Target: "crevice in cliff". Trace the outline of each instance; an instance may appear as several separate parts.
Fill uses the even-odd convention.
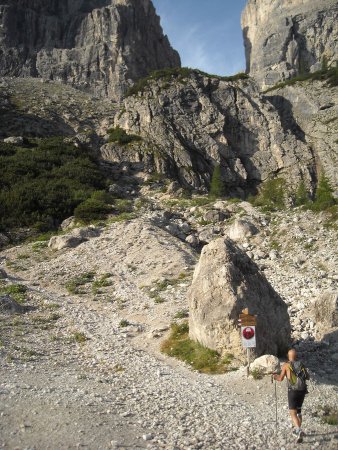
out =
[[[289,132],[294,135],[296,139],[306,143],[305,133],[296,120],[293,114],[291,102],[281,95],[275,95],[271,96],[264,96],[263,98],[267,100],[270,104],[274,106],[279,116],[282,127],[285,133]]]

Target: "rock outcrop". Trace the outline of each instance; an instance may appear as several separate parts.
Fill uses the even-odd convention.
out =
[[[285,352],[290,342],[291,327],[286,305],[259,270],[255,263],[230,240],[219,238],[203,248],[199,263],[196,267],[191,287],[188,295],[190,312],[189,325],[189,332],[191,338],[210,348],[223,352],[233,353],[239,359],[243,359],[243,351],[237,322],[239,315],[244,308],[248,307],[251,314],[257,315],[257,355],[270,354],[277,355]]]
[[[330,180],[333,187],[338,188],[338,172],[337,135],[338,109],[338,91],[337,87],[330,87],[325,81],[312,81],[301,82],[271,91],[267,93],[265,98],[271,102],[277,109],[279,113],[282,125],[285,130],[290,130],[297,135],[298,139],[303,141],[310,145],[313,150],[316,161],[320,171],[323,171]]]
[[[160,25],[160,21],[150,0],[35,0],[27,2],[26,0],[0,0],[0,76],[31,77],[39,77],[44,79],[61,81],[90,91],[100,96],[109,96],[117,100],[124,94],[128,86],[138,79],[147,75],[150,71],[167,67],[175,67],[181,65],[178,53],[172,49]]]
[[[301,73],[320,69],[323,57],[330,63],[337,59],[338,21],[338,6],[336,0],[249,0],[242,14],[242,20],[247,66],[247,72],[256,78],[259,84],[263,88],[271,86],[282,80],[287,79]]]
[[[183,186],[204,190],[209,184],[215,165],[220,164],[227,193],[240,196],[246,191],[276,174],[283,175],[294,186],[303,178],[307,184],[311,184],[314,170],[314,161],[311,149],[291,131],[283,128],[278,112],[275,107],[261,96],[254,81],[247,79],[231,81],[209,76],[193,71],[188,74],[177,71],[170,76],[151,81],[136,94],[126,98],[120,113],[116,115],[115,124],[134,134],[140,135],[144,140],[141,144],[119,151],[114,144],[108,144],[101,150],[105,159],[115,162],[124,162],[131,159],[134,164],[143,163],[145,171],[164,173],[168,176],[180,181]]]

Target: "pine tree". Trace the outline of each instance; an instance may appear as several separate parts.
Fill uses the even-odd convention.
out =
[[[221,168],[219,164],[217,164],[214,169],[211,181],[209,195],[212,197],[219,198],[224,196],[225,194],[225,187],[223,179],[222,180]]]
[[[295,199],[295,206],[302,206],[307,204],[309,200],[309,197],[308,192],[306,189],[306,187],[304,181],[301,181],[296,192]]]

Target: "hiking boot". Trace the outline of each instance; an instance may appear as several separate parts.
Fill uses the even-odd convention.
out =
[[[303,441],[304,434],[301,430],[300,432],[296,433],[297,438],[296,439],[296,443],[302,443]]]

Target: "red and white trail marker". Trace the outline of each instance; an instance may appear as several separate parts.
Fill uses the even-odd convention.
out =
[[[242,343],[244,348],[252,348],[256,347],[256,330],[254,325],[249,325],[251,326],[243,326],[241,327],[241,331]]]

